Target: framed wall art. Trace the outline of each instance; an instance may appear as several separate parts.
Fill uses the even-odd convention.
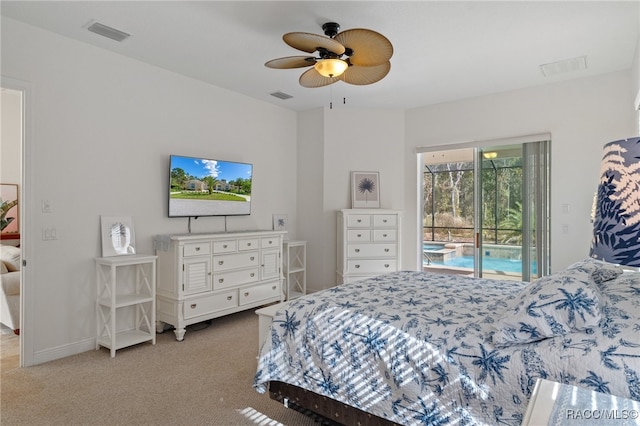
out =
[[[352,208],[380,208],[380,195],[379,172],[351,172],[351,182]]]
[[[4,239],[20,238],[19,215],[18,184],[0,184],[0,230],[1,238]]]
[[[102,256],[106,257],[135,254],[135,236],[132,216],[101,216]]]
[[[285,214],[274,214],[273,217],[273,229],[277,231],[288,231],[288,216]]]

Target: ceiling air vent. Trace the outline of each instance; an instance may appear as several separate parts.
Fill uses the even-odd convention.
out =
[[[293,96],[286,93],[279,91],[277,91],[270,94],[271,95],[277,98],[284,100],[292,98]]]
[[[130,37],[130,34],[124,32],[119,30],[100,23],[93,21],[87,28],[89,31],[116,41],[121,42]]]
[[[587,68],[586,60],[586,56],[582,56],[576,58],[559,61],[540,65],[540,69],[545,77],[548,77],[560,74],[584,70]]]

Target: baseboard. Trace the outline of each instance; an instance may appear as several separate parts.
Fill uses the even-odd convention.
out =
[[[85,352],[91,350],[95,350],[96,340],[95,338],[90,338],[81,341],[44,350],[35,352],[33,357],[34,365],[40,364],[51,361]]]

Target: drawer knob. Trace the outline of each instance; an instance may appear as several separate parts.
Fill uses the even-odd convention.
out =
[[[272,286],[272,290],[276,290],[277,286],[273,285],[275,286]]]
[[[249,296],[249,292],[245,292],[244,295],[245,297]]]
[[[250,258],[251,261],[255,260],[255,258],[256,257],[252,256]]]
[[[228,246],[229,245],[225,244],[224,243],[223,248],[228,248]]]
[[[251,273],[250,276],[251,277],[253,278],[255,275],[255,273]]]
[[[219,280],[219,283],[223,283],[224,281],[223,277],[222,279],[221,277]]]
[[[355,249],[355,252],[358,253],[360,252],[360,249]]]
[[[383,234],[383,237],[387,237],[389,235],[387,234]]]
[[[218,262],[219,265],[223,265],[224,261],[223,262],[222,260]]]
[[[357,234],[358,239],[359,238],[362,237],[362,234]]]
[[[195,304],[191,304],[190,307],[191,309],[195,309],[197,305],[198,304],[193,303]]]
[[[252,244],[253,243],[249,242],[248,241],[247,246],[251,246]]]
[[[231,296],[227,296],[227,300],[230,300],[228,301],[232,300],[233,297]]]
[[[388,264],[383,265],[386,267],[384,268],[389,268],[390,265]]]
[[[361,265],[357,264],[356,263],[355,268],[360,268],[360,266]]]
[[[385,252],[389,252],[389,249],[387,248],[384,249]]]
[[[359,223],[363,221],[361,219],[357,219],[358,224]]]
[[[200,251],[200,247],[196,247],[195,249],[196,251]]]
[[[387,223],[387,219],[383,219],[383,223]]]

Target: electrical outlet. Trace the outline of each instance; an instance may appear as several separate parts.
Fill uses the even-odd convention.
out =
[[[44,241],[57,240],[58,237],[56,228],[43,228],[42,236],[42,240]]]

